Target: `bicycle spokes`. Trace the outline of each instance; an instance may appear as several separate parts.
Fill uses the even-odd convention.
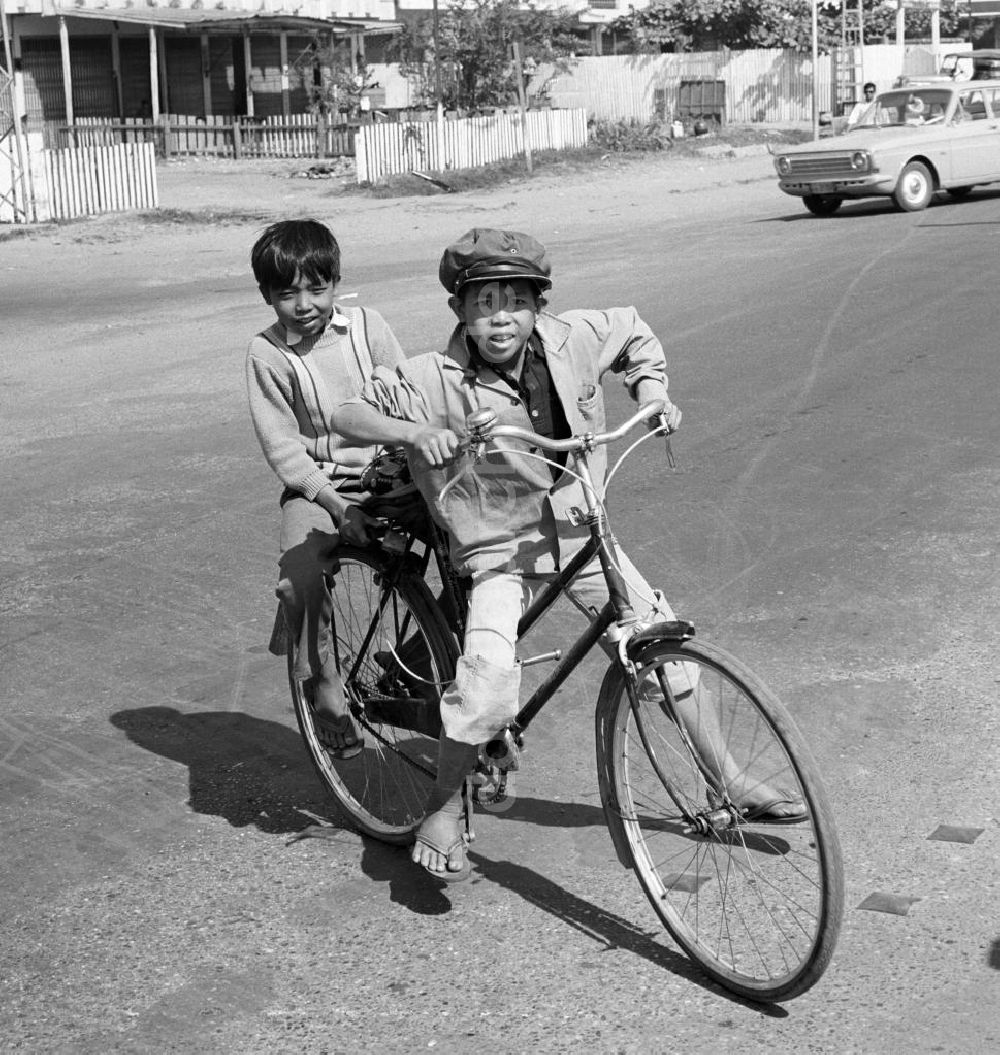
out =
[[[816,981],[831,955],[842,908],[842,881],[836,837],[812,761],[781,704],[731,658],[704,642],[666,642],[651,643],[637,661],[639,675],[633,692],[622,674],[605,682],[601,703],[599,771],[610,785],[604,793],[617,843],[627,854],[653,906],[677,941],[708,973],[739,993],[775,1000],[803,991]]]

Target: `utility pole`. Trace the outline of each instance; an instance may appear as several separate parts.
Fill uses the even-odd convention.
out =
[[[819,104],[817,91],[818,69],[818,0],[812,0],[811,11],[811,48],[812,70],[812,123],[813,141],[819,141]]]
[[[526,169],[530,175],[533,170],[532,157],[529,138],[526,98],[520,44],[515,41],[511,46],[511,54],[513,61],[518,93],[520,116],[522,131]]]
[[[442,104],[441,77],[441,66],[439,48],[439,0],[433,0],[432,23],[432,32],[434,56],[434,95],[436,107],[440,108]]]

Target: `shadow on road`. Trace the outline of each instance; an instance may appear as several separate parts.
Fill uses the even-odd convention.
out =
[[[990,967],[996,970],[1000,970],[1000,937],[991,944],[988,954],[987,962]]]
[[[657,942],[646,932],[627,920],[571,893],[559,885],[529,868],[507,861],[491,861],[476,853],[469,853],[470,858],[484,878],[506,888],[531,904],[549,913],[579,932],[599,943],[600,951],[622,949],[646,960],[655,966],[722,996],[733,1002],[756,1010],[767,1017],[784,1018],[789,1014],[782,1006],[761,1004],[738,997],[709,981],[686,956]],[[636,886],[636,899],[643,896]]]
[[[221,817],[234,827],[254,826],[265,833],[284,834],[300,832],[314,823],[301,809],[328,813],[328,805],[312,769],[298,732],[274,721],[257,718],[241,712],[216,711],[187,714],[164,705],[118,711],[110,716],[110,722],[140,748],[187,766],[189,773],[189,805],[195,812]]]
[[[476,807],[498,820],[518,821],[545,827],[568,828],[597,827],[604,828],[606,824],[603,808],[599,805],[595,806],[579,802],[570,803],[518,795],[512,797],[502,804],[502,808],[483,806]]]

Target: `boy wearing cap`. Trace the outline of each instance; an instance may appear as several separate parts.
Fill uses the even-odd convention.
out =
[[[449,468],[460,448],[467,415],[482,409],[493,409],[500,425],[517,425],[556,439],[606,429],[601,379],[609,371],[619,374],[635,401],[666,400],[663,420],[672,430],[680,424],[681,412],[669,402],[663,349],[633,308],[570,311],[558,316],[545,312],[543,292],[552,286],[546,249],[528,234],[475,227],[443,252],[438,274],[459,322],[444,352],[417,356],[393,370],[376,369],[360,400],[347,401],[337,409],[337,429],[354,442],[400,443],[406,447],[411,473],[436,519],[449,533],[452,560],[459,574],[472,577],[466,635],[455,679],[442,696],[442,722],[438,774],[413,851],[413,860],[446,882],[466,879],[469,873],[460,826],[462,785],[476,763],[478,745],[488,740],[517,713],[520,667],[515,660],[516,626],[527,600],[587,541],[589,528],[570,522],[569,509],[586,505],[579,479],[506,442],[449,490],[443,503],[437,497],[455,471]],[[566,592],[584,614],[591,618],[607,602],[607,587],[597,562],[590,563]],[[656,609],[662,619],[673,617],[622,553],[617,555],[639,617]],[[606,474],[606,450],[599,446],[591,457],[591,471],[598,486]]]

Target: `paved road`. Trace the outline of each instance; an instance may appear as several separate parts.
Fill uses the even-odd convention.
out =
[[[633,879],[619,869],[602,823],[593,766],[592,699],[600,664],[582,669],[533,730],[513,809],[479,823],[476,882],[444,893],[415,874],[405,854],[338,829],[330,841],[288,839],[330,809],[302,756],[279,668],[265,653],[276,542],[275,489],[255,449],[240,391],[244,337],[268,318],[246,279],[245,252],[259,225],[251,216],[207,229],[106,222],[0,245],[3,492],[0,606],[5,703],[0,714],[3,956],[0,962],[0,1049],[34,1051],[519,1051],[980,1052],[999,1045],[998,738],[998,359],[994,346],[1000,194],[986,192],[912,216],[865,204],[818,222],[777,193],[761,164],[706,163],[703,192],[658,167],[528,188],[391,203],[338,198],[310,183],[270,182],[261,193],[274,212],[317,211],[336,225],[348,253],[344,289],[381,308],[414,352],[433,345],[449,317],[433,276],[440,246],[472,224],[521,226],[549,243],[557,268],[553,307],[634,302],[668,345],[674,395],[685,411],[676,472],[640,458],[620,474],[618,531],[633,557],[701,631],[746,659],[785,696],[828,778],[846,852],[848,916],[833,967],[814,991],[780,1009],[745,1005],[702,980],[658,928]],[[205,178],[206,193],[233,208],[249,200],[246,184]],[[190,181],[164,173],[165,204],[191,208]],[[906,916],[859,910],[873,892],[910,902]],[[970,844],[927,839],[941,825],[982,831]]]

